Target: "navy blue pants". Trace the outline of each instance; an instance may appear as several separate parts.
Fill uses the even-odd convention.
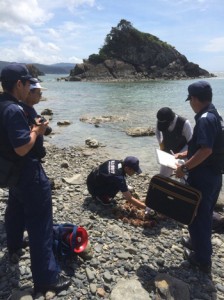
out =
[[[215,204],[216,204],[222,185],[222,175],[220,174],[217,175],[208,168],[204,167],[195,170],[189,173],[188,181],[191,186],[201,191],[202,195],[202,199],[198,209],[198,212],[194,220],[190,226],[189,224],[189,231],[192,242],[195,252],[196,259],[201,263],[207,264],[211,262],[212,248],[211,240],[212,228],[212,216]]]
[[[89,192],[93,197],[98,196],[107,196],[112,198],[115,197],[119,190],[116,186],[116,185],[110,178],[109,180],[109,176],[106,178],[102,176],[96,178],[95,171],[92,171],[88,176],[86,181],[88,190]]]
[[[34,284],[41,285],[41,284],[48,285],[57,281],[58,271],[59,269],[55,260],[52,248],[53,242],[53,230],[52,209],[51,190],[49,181],[40,163],[36,160],[30,160],[26,162],[21,174],[21,178],[17,186],[10,189],[8,203],[5,216],[5,224],[7,236],[7,245],[9,250],[15,250],[22,247],[23,235],[25,228],[28,232],[31,261],[31,268]]]

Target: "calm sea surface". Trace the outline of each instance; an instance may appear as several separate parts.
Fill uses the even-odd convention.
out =
[[[124,131],[129,128],[155,126],[156,120],[156,114],[159,109],[164,106],[169,106],[177,113],[189,119],[194,126],[194,114],[188,102],[184,102],[187,96],[187,86],[196,80],[164,81],[129,83],[107,83],[73,82],[57,81],[56,77],[62,77],[62,75],[48,75],[40,77],[43,81],[42,85],[48,89],[43,92],[43,96],[48,101],[42,101],[36,106],[36,110],[40,112],[47,107],[53,111],[53,118],[50,124],[55,133],[48,141],[60,147],[75,146],[84,146],[86,139],[90,137],[96,139],[101,143],[106,145],[107,152],[111,153],[111,158],[121,159],[129,155],[137,156],[140,160],[142,168],[146,172],[153,173],[160,168],[156,163],[155,150],[157,147],[157,142],[155,136],[151,137],[130,137]],[[220,113],[224,116],[224,72],[222,73],[217,73],[218,77],[209,79],[205,79],[212,85],[213,91],[213,101]],[[113,123],[103,123],[99,129],[92,125],[78,121],[81,116],[97,117],[104,115],[121,116],[126,118],[125,121]],[[57,121],[68,120],[72,122],[71,125],[64,127],[57,126]]]

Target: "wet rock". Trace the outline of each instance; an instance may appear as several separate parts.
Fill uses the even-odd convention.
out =
[[[148,128],[139,127],[135,128],[131,128],[127,130],[126,129],[126,134],[133,137],[147,136],[151,136],[155,135],[155,129],[153,128]]]
[[[50,109],[44,109],[41,113],[41,115],[49,116],[53,115],[53,111]]]
[[[107,116],[101,116],[95,117],[83,116],[78,119],[82,122],[91,124],[98,125],[102,123],[109,123],[107,122],[113,123],[118,122],[122,122],[128,119],[126,118],[128,117],[120,116],[113,116],[109,115]]]
[[[68,120],[64,120],[62,121],[58,121],[57,124],[59,126],[67,126],[71,124],[72,123]]]
[[[99,146],[99,142],[97,140],[88,138],[88,139],[85,140],[85,144],[89,146],[91,148],[98,148]]]

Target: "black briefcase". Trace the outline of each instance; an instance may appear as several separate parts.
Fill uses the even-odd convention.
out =
[[[197,213],[197,211],[201,198],[201,192],[194,188],[188,185],[179,182],[173,179],[158,174],[152,177],[149,186],[145,202],[146,206],[160,213],[181,223],[187,225],[191,224],[193,220]]]

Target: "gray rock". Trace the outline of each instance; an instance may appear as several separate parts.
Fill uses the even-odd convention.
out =
[[[104,277],[105,282],[111,282],[112,281],[112,277],[110,273],[108,271],[103,274],[103,279]]]
[[[130,253],[124,252],[118,252],[120,253],[116,253],[116,256],[120,259],[127,259],[132,258],[132,255],[128,254]]]
[[[163,295],[164,298],[168,300],[190,300],[190,296],[189,287],[186,283],[167,274],[158,274],[155,279],[155,285],[157,289],[158,295]]]
[[[220,284],[217,284],[216,287],[217,289],[223,293],[224,293],[224,285]]]
[[[71,177],[69,178],[62,178],[63,181],[71,185],[76,185],[83,184],[83,180],[84,181],[81,174],[76,174]]]
[[[89,139],[91,138],[88,139],[85,141],[86,145],[87,145],[91,148],[98,148],[99,146],[99,142],[95,139]]]
[[[90,290],[92,294],[96,294],[97,289],[97,285],[92,283],[90,285]]]
[[[12,293],[11,300],[33,300],[33,297],[28,292],[24,291],[15,291]]]
[[[68,120],[61,120],[63,121],[58,121],[57,124],[59,126],[67,126],[71,124],[72,123]]]
[[[95,276],[95,272],[88,268],[86,268],[86,273],[87,277],[90,282],[94,280]]]
[[[130,128],[126,130],[126,134],[133,137],[147,136],[151,136],[155,135],[155,129],[153,128],[146,128],[138,127],[136,128]]]
[[[112,300],[122,300],[126,299],[131,300],[150,300],[149,294],[146,291],[142,286],[139,281],[138,281],[134,279],[129,279],[131,280],[120,280],[113,289],[111,293],[110,298]]]

